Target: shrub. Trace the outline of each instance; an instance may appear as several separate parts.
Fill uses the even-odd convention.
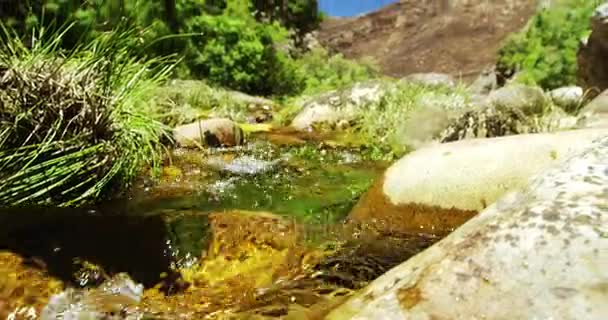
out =
[[[151,70],[151,62],[145,63],[132,58],[124,48],[124,41],[133,35],[126,33],[112,33],[105,35],[67,55],[60,54],[59,45],[65,33],[42,39],[52,39],[46,43],[38,41],[28,46],[6,31],[5,40],[0,47],[0,206],[40,205],[75,206],[95,202],[98,198],[112,196],[127,188],[135,177],[147,166],[153,169],[158,167],[161,155],[160,137],[166,132],[160,123],[152,119],[147,105],[141,98],[167,75],[168,69]]]
[[[317,48],[305,54],[296,63],[304,75],[305,87],[304,94],[313,94],[342,88],[353,84],[359,82],[379,77],[380,75],[379,69],[373,61],[369,60],[356,61],[345,59],[341,54],[331,55],[324,48]]]
[[[289,57],[275,49],[277,39],[283,38],[281,33],[286,31],[277,25],[260,24],[252,20],[226,15],[213,16],[209,15],[195,16],[187,22],[187,32],[201,35],[193,37],[191,54],[188,59],[191,72],[197,77],[206,79],[217,84],[245,92],[266,95],[278,95],[296,93],[300,90],[301,84],[297,79],[293,78],[295,73],[294,67]]]
[[[411,83],[399,83],[393,88],[388,90],[378,102],[367,104],[362,110],[354,129],[358,136],[369,145],[385,150],[396,156],[401,156],[420,142],[414,140],[429,140],[439,133],[447,123],[438,120],[466,108],[469,104],[469,99],[466,89],[461,87],[454,89],[443,87],[429,87]]]
[[[551,89],[576,83],[577,53],[581,39],[587,36],[590,30],[590,17],[600,1],[596,0],[564,0],[549,8],[539,11],[522,31],[511,36],[505,43],[499,53],[498,70],[508,76],[519,71],[518,81],[529,84],[537,84],[547,89]]]

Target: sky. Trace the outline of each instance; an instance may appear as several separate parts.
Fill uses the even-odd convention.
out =
[[[348,16],[353,16],[373,11],[392,3],[398,2],[398,0],[319,0],[319,6],[320,10],[331,16],[339,16],[343,17]]]

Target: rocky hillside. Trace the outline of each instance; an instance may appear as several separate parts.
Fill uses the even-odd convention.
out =
[[[510,33],[522,28],[537,8],[537,1],[533,0],[402,0],[378,11],[354,18],[330,18],[323,23],[319,32],[319,41],[331,49],[344,53],[347,57],[356,58],[371,56],[377,60],[386,74],[399,77],[416,72],[443,72],[466,78],[472,77],[495,63],[496,55],[502,41]]]

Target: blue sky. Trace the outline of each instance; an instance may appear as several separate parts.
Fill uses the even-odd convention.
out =
[[[319,0],[319,6],[320,10],[331,16],[354,16],[363,13],[365,13],[376,10],[391,3],[398,2],[398,0]]]

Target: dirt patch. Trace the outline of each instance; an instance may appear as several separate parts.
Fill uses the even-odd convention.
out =
[[[511,33],[522,28],[536,10],[536,0],[401,0],[378,11],[355,18],[331,18],[323,22],[319,34],[319,41],[331,50],[340,52],[351,58],[374,57],[379,63],[384,73],[388,75],[398,77],[417,72],[442,72],[461,77],[466,80],[471,79],[489,67],[495,65],[497,53],[503,40]]]

